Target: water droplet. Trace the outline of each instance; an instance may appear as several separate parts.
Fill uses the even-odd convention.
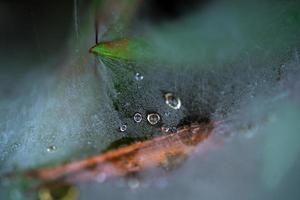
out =
[[[52,145],[47,148],[47,152],[53,152],[58,148],[54,145]]]
[[[134,114],[133,118],[136,123],[140,123],[142,120],[142,115],[141,114],[137,112],[137,113]]]
[[[14,143],[11,147],[11,148],[14,152],[20,145],[19,143]]]
[[[174,133],[175,133],[177,132],[177,128],[174,126],[175,127],[171,127],[169,130],[169,132]]]
[[[147,115],[147,119],[150,124],[153,125],[157,124],[160,120],[160,118],[159,114],[155,113],[151,113]]]
[[[122,133],[123,132],[127,130],[127,126],[128,125],[124,124],[120,126],[119,129]]]
[[[143,80],[144,76],[141,74],[137,72],[137,74],[136,72],[134,79],[135,77],[135,80],[139,81]]]
[[[164,95],[165,101],[165,103],[170,107],[174,109],[180,109],[181,105],[181,101],[178,97],[174,96],[175,95],[171,93],[167,93]]]
[[[170,128],[166,126],[162,126],[161,129],[163,132],[168,133],[170,129]]]

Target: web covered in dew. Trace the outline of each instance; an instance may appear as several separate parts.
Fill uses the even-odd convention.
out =
[[[160,47],[163,56],[167,57],[170,63],[156,61],[148,62],[139,62],[105,58],[92,58],[87,62],[83,62],[87,70],[79,68],[82,64],[76,53],[63,64],[72,66],[74,70],[66,76],[59,76],[60,72],[56,73],[48,73],[32,72],[24,81],[24,85],[19,88],[27,94],[8,101],[1,101],[1,116],[0,129],[2,133],[0,137],[0,171],[6,172],[13,170],[14,166],[21,169],[64,160],[77,159],[103,151],[111,143],[123,137],[142,139],[169,133],[182,125],[201,121],[207,119],[220,122],[215,128],[215,134],[227,138],[243,136],[250,137],[257,132],[257,128],[267,126],[272,118],[273,111],[282,107],[286,101],[299,100],[299,37],[297,28],[285,29],[280,27],[288,27],[283,16],[292,6],[271,6],[266,9],[266,4],[258,5],[255,21],[262,25],[255,26],[242,17],[243,13],[229,12],[235,8],[218,6],[213,7],[219,12],[208,13],[181,21],[186,29],[190,28],[194,31],[179,36],[182,32],[172,26],[165,28],[169,31],[150,34],[151,41]],[[241,156],[248,155],[253,162],[251,151],[261,147],[259,142],[253,142],[253,147],[244,141],[238,144],[233,144],[221,153],[211,156],[207,164],[200,162],[191,162],[185,171],[172,178],[171,188],[181,188],[180,179],[188,184],[191,197],[195,197],[199,188],[189,182],[196,174],[203,178],[196,183],[209,187],[211,179],[220,189],[229,182],[234,186],[239,187],[225,174],[231,167],[230,162],[237,168],[241,165],[238,161],[246,163],[248,158]],[[74,0],[74,29],[72,33],[78,42],[82,28],[77,13],[77,1]],[[168,92],[180,99],[181,105],[178,110],[167,105],[165,96]],[[160,117],[159,123],[150,124],[146,116],[156,112]],[[96,187],[93,191],[96,195],[100,190],[102,194],[112,193],[108,186]],[[216,167],[215,176],[208,172],[211,167],[208,163]],[[134,117],[137,112],[143,117],[140,123]],[[243,166],[245,170],[256,169],[256,166]],[[226,21],[226,26],[219,30],[222,20]],[[243,169],[235,169],[233,173],[242,174]],[[242,178],[236,177],[237,183],[243,184]],[[242,155],[238,152],[244,145],[246,146]],[[36,82],[34,87],[31,82],[34,78]],[[146,189],[145,193],[150,195],[151,191]],[[193,23],[200,24],[198,29]],[[222,167],[217,160],[228,168]],[[160,130],[167,127],[166,132]],[[203,172],[198,171],[200,165]],[[194,40],[187,40],[191,36]],[[180,49],[179,53],[173,49]],[[179,193],[173,191],[175,196]],[[207,177],[206,172],[212,177]],[[249,187],[249,192],[254,188]],[[275,130],[270,128],[271,133]]]

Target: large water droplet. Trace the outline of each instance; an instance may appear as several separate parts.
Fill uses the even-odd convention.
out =
[[[166,104],[171,108],[176,109],[174,110],[178,110],[181,106],[181,102],[180,99],[173,94],[171,93],[167,93],[164,95]]]
[[[151,113],[147,115],[147,119],[150,124],[153,125],[157,124],[160,120],[160,115],[156,113]]]
[[[47,148],[47,152],[53,152],[58,148],[54,145],[52,145]]]
[[[127,130],[127,126],[128,125],[124,124],[120,126],[119,129],[122,133],[123,132]]]
[[[142,120],[142,115],[141,114],[137,112],[137,113],[134,114],[133,118],[136,123],[140,123]]]
[[[164,95],[165,101],[165,103],[170,107],[173,109],[180,109],[181,105],[181,100],[173,94],[171,93],[167,93]]]
[[[143,80],[144,76],[141,74],[137,72],[134,77],[135,79],[135,80],[139,81]]]

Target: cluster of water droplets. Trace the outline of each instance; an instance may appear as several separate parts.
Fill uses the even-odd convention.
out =
[[[162,116],[167,117],[171,114],[168,112],[163,115],[158,114],[160,113],[154,112],[150,112],[146,113],[143,117],[143,114],[139,112],[135,112],[132,117],[133,121],[137,124],[141,123],[145,119],[147,123],[152,126],[158,126],[156,125],[162,124]],[[167,92],[163,94],[163,99],[166,105],[170,108],[175,110],[179,110],[181,108],[182,104],[180,98],[175,95],[171,92]],[[176,127],[171,127],[164,125],[161,126],[161,131],[165,133],[176,132]],[[134,75],[134,80],[139,82],[143,80],[145,78],[144,77],[141,73],[137,72]],[[120,132],[124,132],[128,129],[127,124],[123,123],[119,126],[119,130]]]

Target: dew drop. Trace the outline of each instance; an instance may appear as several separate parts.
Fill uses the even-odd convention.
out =
[[[14,143],[11,147],[11,148],[14,152],[20,145],[19,143]]]
[[[133,118],[136,123],[140,123],[142,120],[142,115],[141,114],[137,112],[137,113],[134,114]]]
[[[181,105],[181,100],[173,94],[171,93],[166,93],[164,96],[165,100],[165,103],[170,107],[173,109],[180,109]]]
[[[54,145],[52,145],[47,148],[47,152],[53,152],[58,148]]]
[[[120,126],[119,129],[122,133],[123,132],[127,130],[127,126],[128,125],[124,124]]]
[[[170,129],[170,128],[166,126],[162,126],[161,129],[163,132],[168,133]]]
[[[176,133],[177,132],[177,128],[175,127],[171,127],[169,130],[169,132],[174,133]]]
[[[143,80],[144,76],[140,73],[137,72],[134,77],[135,79],[135,80],[139,81]]]
[[[151,113],[147,115],[147,119],[150,124],[153,125],[157,124],[160,120],[160,118],[159,114],[155,113]]]

